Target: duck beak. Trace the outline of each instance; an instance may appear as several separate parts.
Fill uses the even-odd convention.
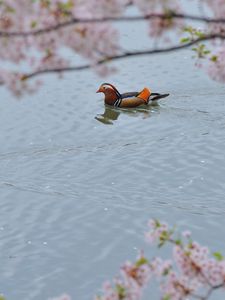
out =
[[[103,92],[103,91],[101,87],[95,92],[98,93]]]

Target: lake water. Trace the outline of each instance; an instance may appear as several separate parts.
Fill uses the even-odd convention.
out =
[[[5,90],[1,89],[0,134],[0,251],[1,255],[0,290],[9,300],[41,300],[67,292],[75,299],[84,300],[92,299],[105,279],[110,279],[118,273],[119,267],[126,259],[134,259],[139,248],[145,249],[150,257],[156,251],[144,243],[144,236],[149,218],[157,218],[190,230],[199,241],[210,246],[215,251],[225,249],[225,148],[225,86],[212,81],[201,71],[196,69],[189,49],[178,53],[121,60],[115,64],[121,71],[103,80],[90,71],[65,75],[64,79],[58,80],[53,76],[46,76],[45,86],[36,94],[17,101]],[[162,101],[159,107],[128,110],[105,109],[101,95],[94,93],[102,81],[108,81],[115,84],[121,92],[141,89],[145,86],[151,87],[153,91],[170,93],[170,97]],[[124,35],[125,42],[132,44],[140,29],[132,28],[132,34]],[[144,47],[142,41],[134,46]]]

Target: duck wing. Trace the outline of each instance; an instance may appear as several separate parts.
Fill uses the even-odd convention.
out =
[[[132,97],[136,97],[140,92],[129,92],[121,94],[121,98],[123,99]]]

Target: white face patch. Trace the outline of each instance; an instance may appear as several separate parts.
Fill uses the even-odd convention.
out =
[[[113,87],[109,86],[111,85],[104,84],[102,87],[106,89],[106,88],[110,88],[110,89],[114,90]]]

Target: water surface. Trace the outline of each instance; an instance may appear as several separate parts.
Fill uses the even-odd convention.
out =
[[[225,198],[224,161],[225,138],[224,101],[225,87],[212,81],[202,72],[195,68],[189,51],[183,51],[178,54],[146,57],[121,61],[115,64],[120,68],[120,72],[108,78],[100,79],[90,71],[66,75],[60,82],[53,76],[46,77],[46,84],[37,95],[25,97],[22,101],[17,101],[1,89],[0,134],[0,212],[1,291],[9,299],[37,300],[59,295],[65,291],[78,300],[92,299],[104,280],[116,274],[122,262],[128,258],[134,260],[138,248],[145,248],[150,256],[155,252],[144,243],[144,232],[149,218],[158,218],[191,230],[196,238],[214,250],[223,250],[225,246],[224,234]],[[102,81],[109,81],[115,84],[121,92],[140,89],[147,85],[157,92],[170,92],[170,97],[161,102],[159,107],[128,110],[105,109],[101,95],[94,93]]]

